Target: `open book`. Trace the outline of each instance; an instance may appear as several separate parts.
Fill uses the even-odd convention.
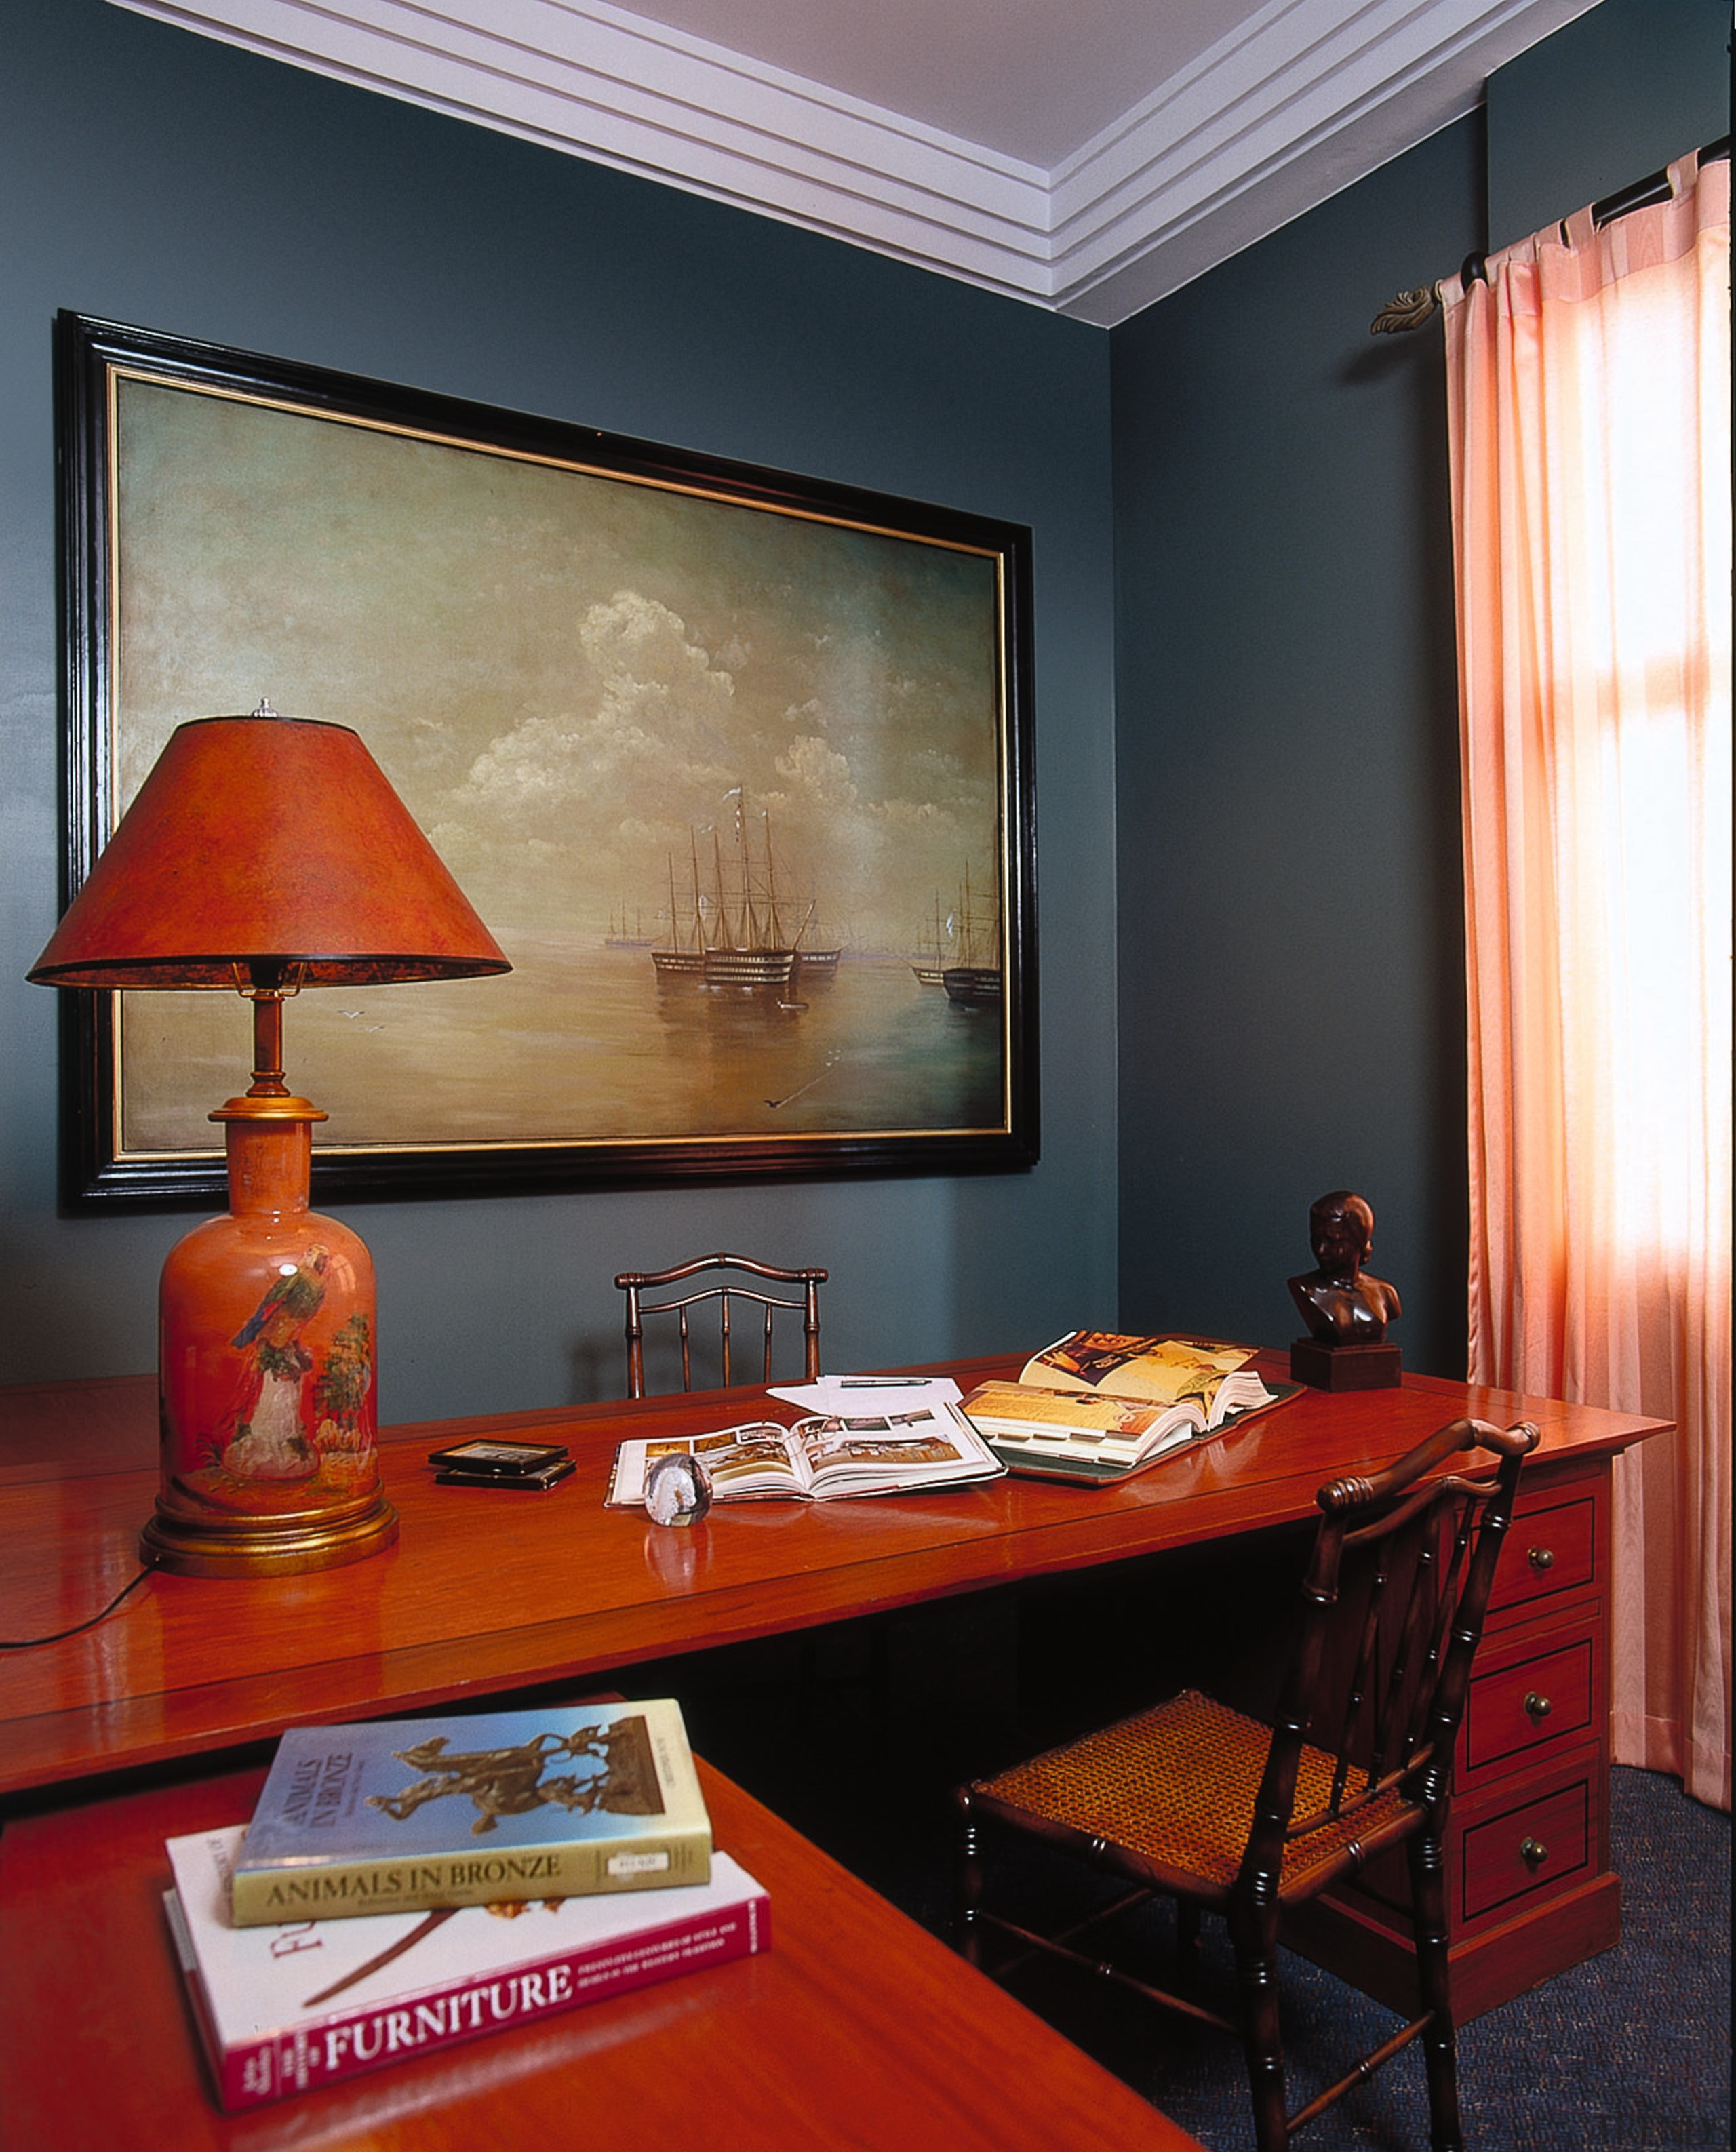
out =
[[[995,1454],[1013,1470],[1091,1484],[1120,1479],[1187,1443],[1296,1394],[1297,1383],[1267,1384],[1249,1365],[1256,1348],[1190,1337],[1134,1337],[1092,1331],[1074,1331],[1028,1360],[1018,1383],[991,1382],[978,1386],[963,1399],[963,1409]]]
[[[826,1500],[937,1488],[997,1477],[1005,1470],[981,1435],[955,1405],[942,1403],[897,1412],[810,1416],[789,1427],[772,1421],[754,1422],[691,1438],[657,1438],[625,1441],[617,1448],[605,1505],[636,1508],[642,1503],[647,1474],[660,1457],[673,1454],[693,1454],[706,1466],[714,1500],[787,1498]]]

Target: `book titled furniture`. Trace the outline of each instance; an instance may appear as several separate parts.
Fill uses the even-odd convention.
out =
[[[423,1711],[462,1695],[471,1708],[536,1683],[612,1674],[646,1660],[1140,1556],[1213,1545],[1231,1576],[1251,1536],[1312,1520],[1316,1489],[1330,1478],[1375,1469],[1435,1427],[1459,1416],[1538,1424],[1461,1742],[1449,1860],[1454,1977],[1465,2019],[1616,1941],[1620,1888],[1608,1863],[1608,1490],[1612,1457],[1668,1428],[1657,1420],[1407,1373],[1399,1388],[1341,1394],[1310,1390],[1113,1486],[1086,1489],[1021,1476],[881,1501],[739,1505],[678,1530],[603,1506],[609,1471],[622,1438],[694,1434],[776,1404],[743,1389],[397,1427],[381,1433],[382,1475],[403,1527],[394,1550],[350,1570],[233,1585],[157,1575],[97,1629],[0,1659],[0,1808],[93,1774],[213,1754],[307,1721]],[[136,1539],[156,1488],[152,1384],[145,1379],[0,1394],[0,1633],[14,1638],[55,1633],[95,1612],[136,1573]],[[1409,1958],[1402,1925],[1376,1871],[1336,1901],[1307,1945],[1363,1986],[1404,1982]],[[544,1495],[438,1486],[426,1456],[444,1444],[485,1434],[564,1443],[578,1469]],[[948,1364],[961,1388],[1018,1373],[1023,1360],[996,1358]],[[1282,1382],[1285,1356],[1263,1353],[1260,1372]]]

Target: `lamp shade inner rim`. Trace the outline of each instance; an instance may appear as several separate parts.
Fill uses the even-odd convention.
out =
[[[49,962],[47,952],[27,976],[33,982],[101,990],[237,990],[237,975],[263,962],[297,970],[299,987],[385,985],[501,974],[513,968],[507,958],[466,960],[428,954],[283,956],[277,952],[190,954],[155,958],[94,958],[58,965]]]

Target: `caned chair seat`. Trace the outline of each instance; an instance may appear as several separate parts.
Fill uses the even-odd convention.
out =
[[[1167,1702],[972,1784],[978,1803],[1077,1836],[1079,1853],[1160,1891],[1185,1894],[1209,1908],[1223,1909],[1241,1870],[1272,1739],[1272,1728],[1197,1691],[1185,1691]],[[1305,1741],[1300,1748],[1296,1802],[1298,1817],[1319,1819],[1284,1844],[1279,1890],[1286,1902],[1310,1897],[1405,1832],[1415,1804],[1395,1786],[1341,1814],[1331,1810],[1335,1769],[1333,1756]]]
[[[1041,1952],[1122,1984],[1195,2022],[1241,2033],[1260,2152],[1285,2152],[1292,2134],[1418,2038],[1424,2052],[1433,2152],[1462,2152],[1443,1860],[1454,1752],[1497,1561],[1512,1513],[1520,1468],[1538,1430],[1463,1419],[1441,1429],[1378,1474],[1325,1485],[1283,1692],[1270,1724],[1195,1689],[958,1789],[965,1828],[960,1875],[960,1944],[969,1961],[1008,1977]],[[1406,1846],[1421,2012],[1294,2114],[1287,2108],[1277,1992],[1282,1916],[1398,1843]],[[1195,1939],[1201,1911],[1224,1916],[1234,1948],[1239,1997],[1235,2018],[1117,1966],[1109,1941],[1124,1916],[1156,1894],[1175,1898],[1183,1951]],[[1124,1880],[1129,1888],[1059,1928],[1037,1934],[987,1904],[987,1855],[1001,1835],[1029,1838]],[[1439,1471],[1455,1453],[1481,1450],[1499,1461],[1492,1478]]]

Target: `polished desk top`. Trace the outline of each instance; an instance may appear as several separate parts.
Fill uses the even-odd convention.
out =
[[[403,1523],[396,1547],[350,1566],[286,1579],[216,1581],[156,1574],[98,1627],[61,1642],[0,1655],[0,1796],[249,1743],[294,1723],[470,1702],[540,1682],[579,1679],[654,1657],[1292,1523],[1314,1515],[1314,1491],[1328,1478],[1383,1464],[1433,1428],[1467,1412],[1504,1424],[1530,1418],[1543,1430],[1536,1464],[1607,1457],[1667,1423],[1409,1375],[1400,1389],[1334,1395],[1310,1391],[1114,1487],[1087,1490],[1013,1476],[957,1490],[845,1501],[720,1505],[700,1527],[672,1530],[602,1506],[608,1467],[621,1438],[712,1428],[756,1415],[764,1398],[745,1389],[393,1427],[381,1432],[382,1475]],[[156,1491],[151,1383],[138,1379],[0,1392],[0,1636],[51,1634],[94,1613],[137,1571],[136,1537]],[[485,1430],[566,1441],[579,1469],[546,1495],[439,1487],[424,1459],[430,1448]],[[1020,1362],[993,1358],[952,1366],[961,1383],[1016,1373]],[[1280,1353],[1261,1360],[1269,1376],[1288,1373]]]
[[[480,2147],[598,2144],[648,2152],[896,2152],[942,2143],[952,2152],[1202,2152],[1193,2139],[744,1794],[701,1764],[715,1836],[770,1892],[772,1948],[746,1962],[703,1970],[228,2118],[211,2100],[175,1972],[160,1903],[170,1878],[164,1838],[246,1819],[261,1780],[257,1770],[188,1780],[13,1821],[0,1837],[0,1926],[8,1938],[7,2023],[0,2045],[0,2135],[8,2144],[90,2152],[174,2145],[177,2151],[303,2152],[366,2145],[371,2152],[475,2152]]]

